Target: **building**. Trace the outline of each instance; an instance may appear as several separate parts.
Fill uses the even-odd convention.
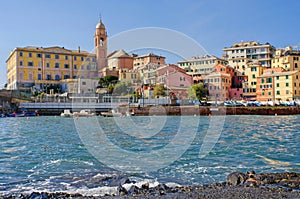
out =
[[[232,77],[234,74],[234,70],[232,67],[219,64],[218,63],[213,69],[211,73],[205,76],[204,85],[208,88],[209,96],[210,100],[219,101],[224,101],[229,99],[230,97],[230,91],[232,83]]]
[[[96,54],[83,51],[80,50],[80,46],[77,50],[72,50],[57,46],[44,48],[45,47],[19,47],[14,49],[10,54],[6,62],[7,66],[7,90],[28,89],[36,89],[43,90],[45,85],[60,84],[60,80],[82,78],[97,78],[102,76],[102,70],[107,64],[107,35],[105,27],[101,20],[100,20],[96,27],[94,38],[95,42],[95,48]]]
[[[248,62],[258,61],[258,65],[259,64],[264,67],[269,68],[271,67],[271,59],[272,59],[275,52],[275,47],[268,43],[262,44],[258,42],[252,41],[248,42],[242,42],[234,44],[230,47],[225,47],[223,50],[225,54],[224,56],[228,62],[229,65],[232,66],[239,71],[244,75]]]
[[[300,72],[298,71],[287,71],[281,68],[277,68],[275,69],[271,68],[273,69],[269,69],[263,71],[263,74],[257,77],[257,100],[260,101],[292,101],[300,98]]]
[[[275,56],[272,60],[271,65],[272,63],[272,68],[284,68],[284,69],[289,71],[300,70],[300,51],[298,50],[293,50],[291,46],[289,46],[284,49],[277,49],[275,55]]]
[[[39,87],[44,84],[59,84],[60,80],[69,79],[80,77],[89,78],[94,78],[98,77],[98,69],[95,55],[81,50],[69,50],[62,47],[51,47],[47,48],[39,47],[26,47],[22,48],[17,48],[12,51],[6,62],[7,64],[7,77],[8,81],[7,90],[26,89],[30,88],[36,85]]]
[[[187,72],[187,74],[192,75],[195,77],[211,73],[213,69],[217,64],[227,65],[227,61],[223,59],[217,58],[219,57],[208,55],[204,55],[206,56],[196,57],[192,57],[191,59],[183,60],[185,61],[180,61],[178,62],[178,66],[186,70]]]
[[[105,26],[102,21],[101,18],[100,20],[96,26],[96,30],[94,36],[94,44],[96,57],[98,69],[98,77],[103,77],[102,73],[102,69],[106,67],[107,65],[107,34]]]
[[[153,54],[154,53],[148,53],[150,54],[140,55],[141,56],[134,55],[133,64],[134,69],[136,69],[145,66],[149,64],[161,65],[165,65],[165,57]]]
[[[245,70],[244,75],[246,76],[245,80],[243,84],[243,98],[249,100],[256,100],[257,79],[258,76],[262,75],[264,67],[262,66],[257,62],[250,62],[249,64],[248,62],[248,66]]]
[[[119,51],[115,51],[109,54],[107,58],[108,60],[108,64],[107,68],[111,70],[115,70],[124,69],[132,70],[133,68],[133,57],[129,55],[123,50],[117,50]]]
[[[165,85],[169,94],[171,91],[177,98],[178,99],[188,99],[187,90],[193,83],[193,81],[192,76],[188,75],[185,70],[177,66],[172,64],[168,64],[161,67],[156,70],[156,84]]]

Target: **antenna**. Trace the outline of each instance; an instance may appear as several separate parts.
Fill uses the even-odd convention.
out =
[[[102,16],[100,11],[99,15],[99,19],[102,20]]]

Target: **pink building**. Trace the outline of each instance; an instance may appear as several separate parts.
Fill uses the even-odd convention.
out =
[[[185,70],[175,65],[170,64],[161,67],[156,70],[156,77],[157,84],[162,84],[166,86],[168,90],[168,93],[174,93],[178,99],[183,99],[188,98],[187,92],[186,92],[189,87],[193,84],[193,81],[192,76],[188,75]]]

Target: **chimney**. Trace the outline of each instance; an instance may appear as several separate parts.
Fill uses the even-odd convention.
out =
[[[80,52],[80,46],[78,46],[78,52]]]

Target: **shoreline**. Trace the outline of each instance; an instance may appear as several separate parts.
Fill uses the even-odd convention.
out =
[[[135,116],[162,115],[178,115],[203,116],[226,115],[300,115],[300,109],[298,106],[290,107],[278,106],[272,107],[268,106],[256,107],[236,107],[214,106],[206,106],[190,105],[188,106],[159,106],[137,107],[130,107],[126,106],[118,108],[121,113],[126,113],[128,110],[134,113]],[[40,116],[58,116],[65,110],[61,109],[53,109],[49,108],[41,109],[33,109],[27,108],[28,112],[32,112],[37,110]],[[100,115],[101,111],[96,111],[96,115]],[[73,111],[78,111],[77,109]],[[106,110],[105,112],[110,111]]]
[[[72,194],[60,192],[55,193],[39,192],[33,192],[29,195],[23,194],[15,194],[11,193],[10,195],[0,196],[0,198],[14,199],[17,198],[23,199],[28,198],[38,198],[42,199],[51,198],[122,198],[169,198],[167,199],[176,198],[229,198],[300,198],[300,173],[289,172],[279,173],[266,173],[259,174],[234,172],[228,175],[226,182],[188,186],[179,186],[169,187],[164,184],[159,184],[154,187],[150,187],[148,182],[139,187],[132,185],[129,187],[125,185],[131,182],[130,180],[120,183],[117,189],[118,194],[99,196],[86,196],[79,194]]]

